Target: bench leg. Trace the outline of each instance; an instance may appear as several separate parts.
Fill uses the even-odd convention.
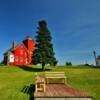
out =
[[[35,86],[36,94],[37,92],[37,83]]]
[[[46,78],[46,84],[48,84],[48,78]]]
[[[44,93],[46,91],[46,87],[44,82]]]

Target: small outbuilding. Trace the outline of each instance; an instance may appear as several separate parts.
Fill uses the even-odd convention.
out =
[[[100,54],[98,57],[97,55],[96,62],[96,66],[100,66]]]

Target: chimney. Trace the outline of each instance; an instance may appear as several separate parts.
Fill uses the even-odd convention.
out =
[[[16,46],[16,44],[15,39],[12,44],[12,48],[15,48]]]
[[[97,67],[97,62],[96,58],[97,60],[95,49],[93,52],[95,60],[95,64]]]

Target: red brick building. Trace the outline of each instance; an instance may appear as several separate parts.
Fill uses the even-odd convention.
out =
[[[28,37],[30,36],[26,37],[26,39],[22,41],[22,43],[17,45],[15,41],[12,43],[12,46],[8,51],[4,53],[4,64],[7,65],[27,65],[31,64],[32,60],[32,55],[35,49],[35,44],[34,40],[30,37]]]

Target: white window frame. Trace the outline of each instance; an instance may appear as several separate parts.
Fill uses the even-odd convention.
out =
[[[18,62],[18,56],[16,56],[15,59],[16,62]]]
[[[20,50],[20,54],[23,54],[23,50]]]
[[[23,62],[23,57],[20,57],[20,62]]]

